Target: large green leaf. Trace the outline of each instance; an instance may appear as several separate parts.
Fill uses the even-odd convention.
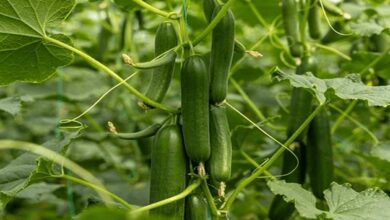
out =
[[[355,191],[348,185],[340,185],[336,183],[332,183],[330,188],[324,192],[326,202],[329,208],[329,211],[321,210],[316,207],[316,199],[312,193],[302,188],[301,185],[294,183],[287,183],[284,181],[269,181],[268,185],[273,193],[276,194],[283,195],[285,200],[294,202],[296,208],[301,216],[311,219],[316,219],[319,215],[325,216],[330,219],[339,220],[385,220],[390,219],[390,211],[388,208],[390,205],[390,198],[382,191],[378,189],[368,189],[361,192],[360,193]]]
[[[280,81],[284,80],[288,80],[293,87],[305,88],[313,92],[320,103],[325,103],[326,99],[325,93],[330,90],[334,91],[335,95],[342,99],[351,100],[364,100],[368,101],[368,105],[373,106],[381,106],[386,107],[390,105],[390,86],[368,86],[364,84],[361,80],[359,75],[355,74],[350,74],[343,78],[323,79],[318,78],[313,75],[314,74],[308,73],[301,75],[293,74],[289,74],[282,71],[277,68],[275,68],[273,72],[273,76]]]
[[[42,178],[51,174],[53,162],[48,161],[44,158],[31,153],[24,153],[18,157],[11,162],[6,166],[0,169],[0,210],[3,209],[6,204],[21,191],[33,183],[37,182],[42,180]],[[43,145],[54,151],[59,152],[63,154],[67,148],[67,147],[79,134],[79,132],[72,133],[66,134],[62,140],[55,139],[47,142]]]
[[[294,202],[297,210],[301,216],[308,218],[315,218],[323,213],[316,208],[316,199],[314,195],[310,192],[302,188],[300,184],[294,183],[287,183],[283,180],[284,181],[268,181],[268,185],[271,191],[275,194],[284,196],[284,200],[288,202]]]
[[[20,0],[16,1],[8,0],[0,0],[0,85],[6,85],[16,81],[31,82],[41,82],[53,75],[57,67],[67,65],[72,61],[73,57],[72,52],[51,43],[46,40],[48,36],[46,32],[46,28],[50,28],[65,19],[75,5],[75,0]],[[69,39],[63,35],[53,35],[52,38],[69,43]]]

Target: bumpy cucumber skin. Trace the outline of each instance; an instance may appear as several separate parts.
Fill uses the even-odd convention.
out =
[[[148,88],[146,92],[146,96],[153,100],[157,102],[161,102],[165,96],[171,83],[174,71],[175,61],[174,59],[171,63],[158,67],[153,70],[152,77]],[[163,22],[158,28],[156,33],[155,42],[155,56],[157,56],[178,45],[178,39],[176,31],[172,23],[170,22]]]
[[[212,33],[212,47],[210,57],[210,67],[209,69],[211,78],[210,85],[210,99],[213,104],[217,104],[223,102],[225,99],[227,94],[228,80],[228,76],[232,62],[234,53],[235,20],[233,13],[229,10],[226,14],[214,29]],[[213,17],[219,12],[221,7],[219,6],[214,10]]]
[[[299,27],[298,8],[297,4],[295,0],[282,0],[282,17],[289,47],[291,55],[295,57],[300,57],[302,53],[302,48],[300,44]]]
[[[321,24],[320,17],[320,11],[319,7],[317,3],[318,0],[311,0],[309,1],[310,7],[308,18],[308,24],[309,34],[312,39],[319,39],[321,38],[321,34],[320,25]]]
[[[331,183],[333,180],[333,170],[334,172],[333,156],[331,138],[330,127],[328,115],[326,109],[323,109],[313,120],[310,125],[308,131],[307,161],[308,167],[308,172],[312,191],[315,196],[321,199],[325,198],[324,197],[323,191],[329,188]]]
[[[209,215],[210,215],[209,210],[209,208],[207,204],[201,195],[197,194],[192,194],[186,198],[186,220],[207,220]]]
[[[210,146],[209,123],[209,75],[205,64],[200,56],[190,56],[184,62],[181,73],[181,97],[182,109],[181,107],[182,117],[183,131],[186,151],[188,156],[192,161],[199,162],[203,162],[208,160],[210,156]]]
[[[187,162],[184,149],[182,136],[179,125],[166,125],[156,135],[152,148],[150,197],[150,204],[170,197],[178,194],[184,190],[186,186],[187,170]],[[184,213],[185,209],[184,200],[179,200],[164,206],[151,210],[151,214],[171,217],[173,219],[182,220],[184,217]]]
[[[210,129],[211,151],[211,156],[208,162],[209,174],[212,180],[219,182],[225,182],[229,180],[231,175],[232,153],[232,146],[228,121],[225,108],[221,106],[219,107],[212,106],[210,112]]]
[[[290,114],[287,131],[287,136],[289,137],[297,130],[310,114],[311,112],[312,95],[303,89],[297,88],[293,88],[290,108]],[[306,134],[307,128],[296,140],[296,145],[293,150],[294,154],[298,157],[299,165],[295,171],[292,174],[285,177],[286,182],[304,183],[306,170],[306,147],[303,141]],[[272,220],[284,220],[289,218],[295,209],[293,204],[285,202],[282,197],[278,195],[274,198],[269,211],[269,218]],[[293,170],[297,162],[295,157],[289,152],[285,151],[283,155],[282,173],[285,174]],[[315,72],[315,61],[308,57],[303,57],[301,65],[297,67],[296,74],[300,75],[306,72]]]
[[[203,0],[203,11],[207,21],[209,22],[211,21],[214,10],[218,4],[216,1],[217,0]]]

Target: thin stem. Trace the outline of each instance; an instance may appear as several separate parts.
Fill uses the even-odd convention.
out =
[[[375,145],[379,143],[380,142],[377,138],[368,128],[352,117],[347,114],[350,112],[350,111],[347,113],[348,108],[346,111],[344,111],[334,105],[330,104],[329,106],[333,109],[340,113],[343,116],[348,119],[356,125],[363,130],[371,137],[374,142]],[[337,127],[333,127],[332,130],[332,134],[335,133],[336,130],[333,130],[333,128],[337,129]],[[339,120],[341,118],[340,116]]]
[[[358,100],[355,100],[350,103],[345,111],[342,112],[344,113],[340,115],[336,120],[332,127],[331,132],[333,134],[335,133],[339,126],[346,116],[350,114],[350,113],[354,108],[358,102]]]
[[[134,209],[133,205],[130,204],[123,199],[121,198],[117,195],[107,190],[87,181],[71,176],[67,175],[63,174],[65,175],[53,175],[50,177],[57,178],[61,178],[66,179],[79,184],[90,188],[96,191],[106,194],[111,197],[116,201],[121,204],[125,207],[130,210]]]
[[[140,99],[147,104],[156,108],[166,111],[170,113],[177,113],[177,110],[166,106],[154,101],[147,97],[130,85],[128,83],[112,70],[92,57],[85,53],[69,45],[58,40],[54,39],[50,37],[45,37],[45,41],[46,40],[59,46],[69,50],[73,52],[81,57],[86,60],[89,64],[97,69],[107,73],[111,77],[119,82],[123,83],[128,90],[134,95],[138,98]]]
[[[352,59],[351,57],[334,48],[327,46],[317,43],[314,45],[318,48],[322,48],[320,49],[326,50],[335,54],[341,57],[346,60],[351,61]]]
[[[185,190],[180,193],[176,195],[171,197],[149,205],[139,208],[129,212],[130,215],[138,213],[140,213],[153,209],[163,206],[181,199],[183,199],[187,196],[193,191],[201,185],[202,181],[202,179],[200,178],[198,178],[188,186]]]
[[[175,12],[166,12],[155,7],[149,4],[142,0],[133,0],[133,2],[134,2],[145,9],[154,13],[161,16],[171,19],[178,19],[180,16]]]
[[[247,0],[249,1],[246,1],[252,11],[255,15],[255,16],[259,22],[260,22],[263,27],[268,28],[269,28],[269,25],[261,15],[255,6],[252,2],[252,0]]]
[[[192,42],[192,45],[195,46],[199,43],[213,30],[226,14],[229,9],[232,5],[235,0],[229,0],[221,9],[215,17],[203,31],[203,32],[196,37]]]
[[[239,182],[236,188],[233,192],[228,198],[226,202],[223,204],[222,208],[226,210],[229,210],[234,201],[237,197],[240,192],[248,185],[253,182],[256,178],[271,166],[283,153],[286,149],[285,147],[280,147],[266,163],[260,168],[255,172],[253,173],[248,177],[244,179]],[[292,144],[296,138],[300,135],[313,119],[322,109],[324,105],[319,105],[309,116],[303,123],[293,134],[284,144],[284,146],[288,146]]]
[[[204,179],[202,184],[201,187],[204,194],[208,203],[210,208],[213,215],[214,216],[220,216],[220,214],[217,207],[216,206],[212,195],[207,184],[207,180],[205,179]]]

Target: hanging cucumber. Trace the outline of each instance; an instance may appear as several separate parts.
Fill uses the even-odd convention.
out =
[[[152,147],[151,166],[150,202],[152,203],[171,197],[180,193],[186,188],[187,168],[187,164],[180,127],[176,124],[168,124],[170,125],[163,126],[156,136]],[[170,217],[172,219],[182,220],[184,217],[185,206],[184,205],[184,200],[179,200],[164,206],[151,210],[151,214]]]
[[[214,10],[217,6],[218,4],[216,0],[203,0],[203,11],[207,21],[210,22],[212,19],[213,14]]]
[[[191,56],[186,59],[183,65],[181,73],[181,96],[182,108],[181,106],[184,139],[186,151],[188,156],[192,161],[201,162],[207,161],[210,156],[209,118],[209,78],[207,69],[204,62],[201,57],[194,55],[196,56]]]
[[[301,88],[293,88],[290,109],[290,113],[287,131],[287,136],[289,137],[297,130],[310,114],[311,112],[312,94]],[[306,170],[305,149],[304,139],[306,131],[296,138],[293,149],[294,154],[298,157],[299,165],[293,173],[283,178],[288,182],[304,183]],[[293,204],[285,202],[282,197],[278,195],[274,198],[269,211],[269,216],[271,220],[282,220],[287,219],[291,216],[295,209]],[[292,152],[285,151],[283,155],[282,173],[285,174],[293,170],[297,162],[296,158],[290,153]],[[302,58],[302,64],[296,68],[296,74],[300,75],[310,71],[315,73],[315,63],[313,59],[306,56]]]
[[[228,121],[226,113],[225,107],[216,107],[212,106],[210,112],[210,124],[211,156],[208,162],[209,174],[212,180],[219,182],[225,182],[229,179],[231,174],[232,152],[232,146]]]
[[[325,198],[324,197],[323,191],[329,188],[331,183],[333,180],[333,172],[334,168],[331,138],[330,128],[328,115],[326,109],[323,109],[313,120],[310,125],[308,131],[307,161],[308,168],[308,172],[312,191],[315,196],[321,199]]]
[[[158,67],[153,70],[152,77],[148,88],[146,92],[146,96],[153,100],[157,102],[161,102],[165,96],[167,92],[171,82],[173,75],[175,63],[175,59],[172,59],[172,61],[165,65]],[[163,22],[158,28],[156,33],[155,42],[155,55],[156,57],[167,51],[172,48],[177,46],[178,40],[176,30],[171,22]]]
[[[204,199],[200,194],[192,194],[186,198],[186,220],[207,220],[210,214],[208,205]]]
[[[298,11],[298,7],[296,1],[297,0],[282,0],[282,16],[285,32],[287,39],[291,55],[295,57],[300,57],[302,53],[302,48],[300,44],[299,25]]]
[[[310,3],[310,8],[308,16],[308,24],[309,34],[312,39],[317,39],[321,38],[321,32],[320,28],[321,24],[320,17],[320,7],[317,3],[318,0],[309,0],[308,3],[309,5]]]
[[[210,57],[210,66],[209,70],[211,79],[210,84],[210,98],[212,103],[217,104],[222,103],[225,99],[227,94],[228,80],[228,76],[233,58],[234,50],[235,21],[234,18],[233,13],[229,10],[226,14],[213,30],[212,35],[212,47]],[[217,6],[213,14],[213,18],[221,10],[221,6]]]

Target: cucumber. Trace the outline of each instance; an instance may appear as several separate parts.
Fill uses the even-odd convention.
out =
[[[152,149],[151,162],[150,204],[171,197],[180,193],[186,188],[187,168],[187,162],[184,149],[182,136],[179,125],[174,124],[170,124],[162,127],[155,137]],[[184,213],[185,209],[184,200],[179,200],[164,206],[151,210],[151,214],[170,217],[172,219],[182,220],[184,217]]]
[[[165,96],[167,92],[171,82],[173,76],[174,70],[175,60],[174,58],[171,62],[165,65],[158,67],[153,70],[152,77],[145,95],[156,102],[161,102]],[[155,55],[156,57],[170,49],[178,45],[178,41],[177,34],[175,28],[171,22],[165,22],[160,24],[157,30],[155,40]]]
[[[209,174],[212,180],[219,182],[225,182],[230,179],[231,174],[232,152],[232,146],[229,127],[228,121],[226,113],[225,107],[216,107],[212,106],[210,112],[210,124],[211,156],[208,162]]]
[[[206,202],[203,197],[199,194],[192,194],[186,198],[186,220],[207,220],[210,214],[209,212],[209,208]]]
[[[212,46],[210,56],[210,66],[209,70],[211,78],[210,85],[210,98],[212,103],[217,104],[223,102],[225,99],[227,94],[228,80],[228,76],[232,62],[234,51],[234,46],[235,42],[234,38],[235,32],[235,22],[234,18],[233,13],[229,10],[226,14],[213,30],[212,35]],[[213,18],[221,10],[221,6],[217,6],[213,13]]]
[[[312,94],[304,89],[300,88],[293,88],[292,93],[290,108],[290,114],[287,131],[287,136],[290,137],[301,125],[311,113]],[[316,73],[316,61],[310,57],[306,56],[301,59],[301,64],[297,67],[296,72],[297,76],[303,74],[307,72]],[[303,141],[307,128],[304,133],[303,131],[296,140],[299,141]]]
[[[290,109],[290,114],[287,131],[287,136],[289,137],[297,130],[310,114],[311,112],[312,94],[301,88],[293,88]],[[304,140],[307,128],[299,137],[297,137],[293,151],[298,158],[299,164],[298,168],[290,175],[282,178],[289,182],[304,183],[305,179],[306,163],[306,156]],[[274,198],[269,211],[269,218],[272,220],[282,220],[287,219],[291,216],[295,209],[293,204],[285,202],[282,197],[278,195]],[[285,174],[291,171],[296,166],[296,158],[289,152],[285,151],[283,155],[282,173]],[[296,68],[296,74],[300,75],[310,71],[315,72],[315,61],[306,56],[302,58],[302,64]]]
[[[131,133],[113,133],[112,135],[121,139],[130,140],[134,140],[143,138],[150,137],[156,134],[160,128],[161,128],[162,124],[156,123],[140,131]]]
[[[203,11],[207,21],[209,22],[211,21],[214,10],[218,4],[216,0],[203,0]]]
[[[321,38],[321,32],[320,28],[321,24],[320,19],[320,9],[317,3],[318,0],[311,0],[307,3],[310,4],[310,8],[308,18],[308,24],[309,34],[312,39],[317,39]]]
[[[185,146],[188,157],[193,161],[200,162],[208,161],[210,154],[209,118],[209,78],[207,69],[205,64],[201,57],[194,55],[196,56],[191,56],[186,59],[183,65],[181,73],[181,101],[182,105],[181,109],[183,130]]]
[[[302,53],[302,48],[300,44],[299,25],[298,11],[298,7],[296,1],[297,0],[282,0],[282,16],[285,32],[289,46],[290,54],[295,57],[300,57]]]
[[[331,183],[333,180],[333,173],[334,169],[332,148],[330,128],[329,120],[328,115],[326,109],[323,109],[313,120],[310,125],[308,131],[307,161],[311,188],[314,195],[322,200],[324,197],[323,191],[329,188]]]

